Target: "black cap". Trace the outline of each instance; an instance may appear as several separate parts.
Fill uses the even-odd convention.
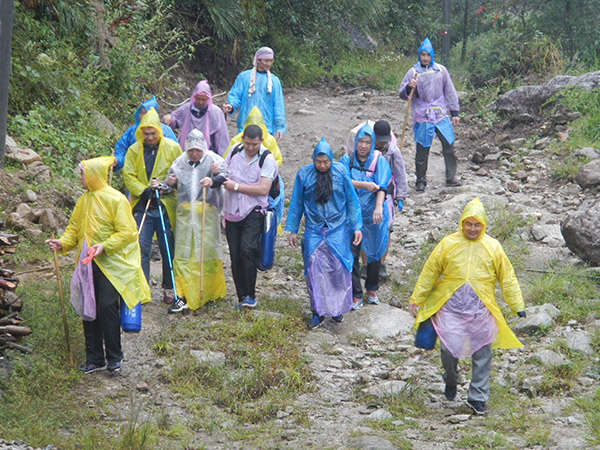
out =
[[[373,130],[375,134],[375,142],[389,142],[391,139],[391,130],[390,126],[388,122],[383,120],[381,120],[374,123]]]

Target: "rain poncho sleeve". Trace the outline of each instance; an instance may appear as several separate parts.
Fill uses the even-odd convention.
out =
[[[385,157],[390,166],[395,190],[394,195],[394,199],[400,198],[405,199],[408,191],[408,187],[405,163],[400,150],[395,144],[394,142],[390,142]]]
[[[289,206],[286,226],[286,230],[292,233],[297,233],[303,214],[305,218],[305,227],[304,238],[305,248],[304,255],[305,269],[309,257],[323,239],[331,251],[343,265],[347,271],[351,271],[353,258],[350,249],[350,244],[353,232],[362,230],[362,219],[360,206],[356,192],[353,187],[348,172],[341,163],[333,162],[330,168],[332,179],[333,192],[330,200],[324,204],[318,204],[314,199],[314,192],[316,177],[316,170],[313,163],[303,167],[297,173]],[[332,159],[331,147],[322,139],[315,149],[315,156],[321,153],[328,155]],[[327,227],[328,231],[325,237],[321,231],[322,227]]]
[[[420,275],[409,301],[420,306],[415,326],[435,314],[462,285],[468,283],[481,301],[494,317],[498,326],[498,335],[493,344],[494,348],[513,348],[522,346],[508,326],[496,302],[494,291],[497,279],[503,292],[505,300],[513,312],[524,311],[524,304],[520,288],[512,266],[499,242],[485,233],[487,221],[483,207],[477,197],[466,205],[460,220],[459,231],[443,238],[430,255]],[[478,238],[474,240],[467,239],[462,233],[462,221],[472,216],[485,225]]]
[[[286,128],[285,113],[283,95],[280,81],[278,77],[271,74],[273,85],[271,95],[267,91],[267,83],[268,77],[266,73],[257,72],[255,85],[257,90],[250,96],[248,93],[250,77],[252,70],[246,70],[238,75],[227,97],[227,101],[233,108],[232,114],[239,109],[237,120],[238,132],[243,131],[243,125],[251,109],[256,105],[261,112],[268,132],[273,135],[277,130],[285,134]]]
[[[271,153],[275,159],[279,168],[282,162],[282,157],[280,149],[275,138],[267,131],[263,117],[258,107],[254,106],[249,113],[244,124],[244,129],[249,125],[256,125],[261,128],[263,135],[263,144]],[[237,144],[242,142],[242,136],[243,132],[240,132],[231,139],[223,157],[225,158],[231,148]]]
[[[82,162],[88,189],[78,200],[64,234],[59,239],[62,245],[61,253],[66,253],[74,248],[78,248],[77,261],[84,240],[88,247],[98,244],[104,245],[104,251],[93,260],[117,290],[130,309],[140,301],[144,303],[150,301],[150,291],[140,265],[140,253],[135,222],[126,198],[119,192],[107,185],[106,179],[109,166],[114,162],[114,157],[102,157]]]

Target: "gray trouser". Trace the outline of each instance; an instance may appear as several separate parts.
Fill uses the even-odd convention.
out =
[[[489,379],[491,367],[492,352],[491,343],[476,351],[472,356],[472,375],[468,393],[468,399],[478,401],[486,402],[489,398]],[[443,379],[446,384],[452,386],[456,386],[458,379],[458,372],[457,370],[458,360],[441,344],[441,359],[444,370]]]
[[[457,168],[457,161],[454,152],[453,146],[449,144],[440,131],[436,129],[435,131],[442,145],[442,153],[445,161],[446,181],[450,181],[455,177]],[[428,166],[428,159],[430,147],[423,147],[422,145],[417,143],[415,162],[415,171],[417,182],[422,182],[426,184],[426,174]]]

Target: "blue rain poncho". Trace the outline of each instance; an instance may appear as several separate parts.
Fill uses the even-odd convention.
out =
[[[405,88],[417,73],[417,85],[411,104],[413,124],[414,141],[425,147],[430,147],[436,130],[440,131],[449,144],[453,144],[455,138],[450,120],[448,116],[448,110],[455,116],[459,111],[459,103],[457,93],[447,70],[444,66],[434,62],[434,49],[429,39],[425,38],[418,50],[418,62],[404,75],[399,91],[399,96],[404,99],[409,98]],[[431,63],[426,67],[421,66],[420,55],[423,50],[431,55]]]
[[[314,199],[314,193],[317,174],[317,170],[313,164],[306,165],[299,170],[295,180],[287,217],[286,231],[297,234],[303,213],[305,218],[304,245],[304,262],[306,271],[308,259],[320,243],[324,241],[335,256],[343,265],[347,272],[351,271],[353,260],[350,248],[350,244],[354,231],[362,230],[362,221],[361,210],[357,195],[345,166],[338,162],[333,162],[333,155],[330,145],[322,138],[315,148],[313,154],[313,161],[320,154],[326,155],[332,162],[330,169],[332,178],[333,193],[329,201],[324,204],[318,204]],[[323,227],[328,227],[325,237],[321,231]]]
[[[356,135],[354,150],[350,171],[351,179],[355,181],[372,182],[376,183],[385,192],[391,180],[391,170],[389,164],[379,151],[374,150],[375,142],[375,133],[366,122]],[[379,260],[385,253],[387,247],[388,235],[387,230],[388,226],[389,214],[386,207],[382,208],[383,220],[378,224],[373,223],[373,215],[376,204],[376,193],[372,193],[365,189],[356,189],[361,207],[363,226],[363,233],[362,248],[365,252],[368,263]],[[362,167],[357,157],[356,148],[357,141],[366,136],[371,136],[371,146],[369,154]],[[345,154],[339,162],[346,167],[350,167],[351,162],[349,154]]]
[[[283,96],[281,84],[279,78],[272,74],[272,91],[269,95],[267,91],[268,74],[257,71],[255,84],[256,88],[255,92],[250,96],[248,92],[252,70],[246,70],[238,75],[235,82],[228,95],[227,101],[233,108],[232,114],[239,108],[237,120],[238,132],[242,132],[245,121],[251,109],[255,106],[257,106],[263,117],[268,133],[273,134],[278,131],[285,134],[286,128],[285,114]]]
[[[152,107],[158,112],[158,104],[154,95],[153,97],[143,102],[134,113],[135,124],[129,127],[123,134],[120,139],[116,142],[115,147],[114,155],[117,160],[117,165],[114,170],[116,171],[120,170],[123,166],[125,158],[128,148],[136,142],[135,134],[140,122],[140,111],[143,107],[148,112]],[[161,123],[161,127],[163,131],[163,136],[177,142],[177,138],[170,127]]]

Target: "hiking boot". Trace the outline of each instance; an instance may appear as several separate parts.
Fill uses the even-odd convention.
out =
[[[178,296],[176,301],[174,301],[171,305],[168,310],[168,314],[172,314],[182,312],[183,310],[188,309],[187,301],[184,297]]]
[[[243,308],[253,308],[257,305],[257,301],[254,298],[247,296],[236,306],[236,310],[240,310]]]
[[[367,276],[367,267],[365,266],[361,266],[360,271],[360,277],[361,279],[366,280]]]
[[[446,384],[444,393],[447,400],[452,401],[455,399],[457,391],[457,387]]]
[[[173,303],[174,297],[174,293],[173,289],[170,289],[166,288],[168,289],[163,289],[163,302],[166,304],[170,305]]]
[[[367,291],[367,300],[368,304],[377,305],[381,302],[380,301],[375,291]]]
[[[89,374],[100,371],[103,371],[107,369],[106,365],[85,364],[79,367],[79,369],[85,374]]]
[[[462,181],[457,177],[455,177],[451,179],[446,181],[446,186],[453,187],[457,187],[462,185]]]
[[[319,327],[322,323],[324,319],[324,316],[319,316],[319,315],[315,313],[314,312],[311,320],[308,325],[309,329],[313,330]]]
[[[354,297],[352,301],[352,304],[351,309],[354,311],[358,310],[359,308],[363,307],[363,302],[362,298],[358,298]]]
[[[484,415],[488,412],[488,408],[486,407],[485,402],[468,399],[467,399],[465,403],[468,407],[472,409],[477,415]]]
[[[386,281],[388,277],[387,270],[385,264],[381,264],[380,267],[379,276],[379,280],[382,281]]]
[[[332,320],[337,323],[339,323],[343,322],[343,316],[341,315],[336,316],[332,317]]]
[[[112,373],[119,372],[121,368],[121,361],[118,361],[112,364],[108,364],[107,368],[108,372]]]
[[[416,185],[415,190],[418,192],[423,192],[425,190],[425,186],[426,186],[424,182],[417,182]]]

